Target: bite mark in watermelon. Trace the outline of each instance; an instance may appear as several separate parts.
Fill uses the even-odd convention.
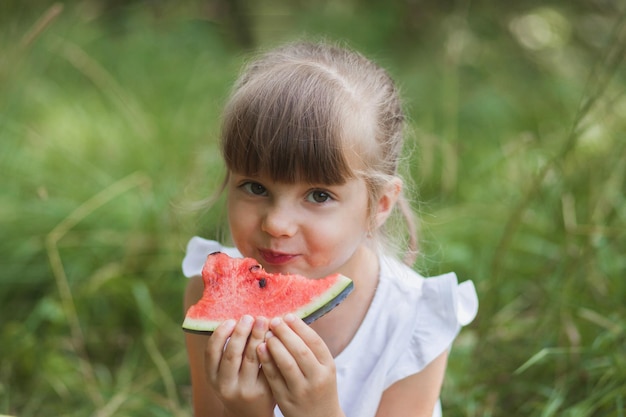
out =
[[[344,300],[353,289],[353,283],[349,278],[337,273],[318,279],[311,279],[295,274],[273,274],[266,271],[253,258],[232,258],[223,253],[217,252],[208,256],[202,270],[204,289],[202,298],[188,309],[182,326],[185,331],[210,335],[223,321],[230,319],[238,319],[244,315],[261,316],[270,318],[292,313],[299,317],[309,324],[331,310]]]

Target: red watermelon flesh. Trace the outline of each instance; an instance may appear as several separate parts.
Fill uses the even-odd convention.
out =
[[[232,258],[223,253],[217,252],[208,256],[202,271],[204,286],[202,298],[194,305],[189,308],[182,326],[185,331],[207,334],[212,333],[219,324],[228,319],[238,319],[244,315],[272,317],[293,313],[309,324],[338,305],[353,290],[353,284],[350,279],[340,274],[334,274],[318,279],[311,279],[295,274],[274,274],[267,272],[253,258]]]

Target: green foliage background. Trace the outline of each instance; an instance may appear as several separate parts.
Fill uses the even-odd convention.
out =
[[[186,242],[191,235],[217,236],[224,218],[221,208],[197,208],[219,183],[223,171],[215,145],[221,105],[249,50],[308,35],[347,42],[387,67],[401,85],[412,120],[410,172],[418,191],[422,246],[418,269],[431,274],[452,270],[476,283],[481,303],[478,319],[462,332],[453,349],[442,398],[446,416],[624,416],[626,396],[626,185],[625,9],[619,0],[497,2],[493,1],[220,1],[70,1],[62,3],[34,0],[29,2],[5,1],[0,4],[0,400],[0,413],[24,417],[38,415],[86,416],[191,415],[187,371],[181,323],[184,280],[179,267]]]

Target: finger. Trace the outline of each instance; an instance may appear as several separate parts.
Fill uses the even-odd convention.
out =
[[[318,334],[301,320],[292,314],[287,314],[281,322],[277,319],[272,321],[271,329],[281,340],[291,356],[295,359],[301,373],[305,376],[311,378],[319,376],[319,373],[322,368],[334,367],[334,360],[327,346]],[[287,362],[283,363],[278,359],[276,359],[278,367],[291,365]],[[271,350],[270,344],[270,350],[273,355],[275,353]]]
[[[243,361],[241,365],[241,378],[257,378],[259,373],[259,366],[260,364],[257,352],[257,347],[265,340],[265,335],[269,328],[269,322],[267,318],[263,317],[258,317],[255,321],[243,355]]]
[[[234,329],[236,324],[236,320],[227,320],[219,325],[209,338],[205,350],[205,370],[207,374],[207,379],[211,381],[215,381],[217,373],[225,346]]]
[[[251,316],[245,315],[237,323],[223,352],[218,371],[218,377],[222,378],[222,382],[235,381],[238,375],[241,366],[243,353],[249,336],[251,332],[254,320]]]
[[[267,341],[260,343],[256,350],[261,364],[261,369],[264,376],[271,389],[275,393],[285,391],[286,387],[285,381],[268,349]],[[272,337],[271,332],[268,332],[268,339]]]
[[[304,374],[304,369],[313,367],[318,362],[312,352],[299,335],[294,332],[281,318],[274,318],[270,323],[270,328],[274,337],[267,339],[268,349],[280,371],[287,381],[301,378]]]
[[[297,334],[310,350],[313,354],[319,363],[327,365],[335,362],[327,346],[321,337],[310,326],[293,314],[287,314],[284,318],[284,322]]]

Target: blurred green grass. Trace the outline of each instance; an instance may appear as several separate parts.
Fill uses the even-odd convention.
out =
[[[257,46],[264,47],[305,34],[347,41],[390,69],[405,94],[412,124],[410,172],[417,186],[422,229],[422,255],[416,267],[431,274],[452,270],[476,283],[482,305],[477,320],[462,332],[453,349],[442,397],[446,416],[623,416],[626,393],[626,256],[626,125],[625,73],[626,27],[618,2],[530,2],[503,10],[488,2],[471,4],[351,1],[314,4],[263,1],[250,5],[251,28]],[[136,2],[113,19],[93,2],[71,2],[56,10],[43,1],[35,8],[18,7],[0,18],[0,234],[0,413],[22,416],[45,415],[83,416],[190,415],[188,377],[181,329],[183,280],[179,265],[187,239],[195,233],[210,237],[221,234],[222,208],[193,210],[194,204],[210,195],[223,176],[215,142],[221,105],[247,53],[230,25],[195,1],[181,5]]]

